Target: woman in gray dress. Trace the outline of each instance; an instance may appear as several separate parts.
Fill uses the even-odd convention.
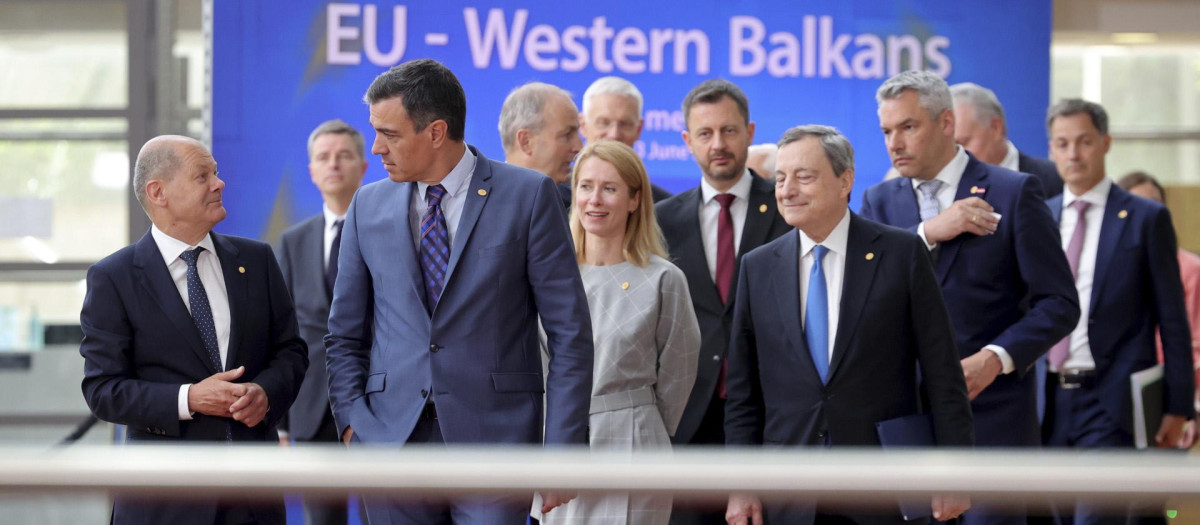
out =
[[[578,156],[573,173],[570,225],[591,314],[595,351],[589,441],[592,450],[629,452],[643,450],[667,451],[694,383],[700,342],[700,333],[685,277],[679,269],[667,260],[662,235],[656,221],[647,173],[633,149],[620,142],[605,140],[590,143]],[[671,509],[671,497],[622,494],[584,495],[541,517],[544,524],[667,524]]]

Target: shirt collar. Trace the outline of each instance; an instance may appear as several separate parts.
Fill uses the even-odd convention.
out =
[[[818,243],[825,247],[831,252],[845,255],[847,251],[849,222],[850,222],[850,210],[847,208],[844,213],[843,217],[823,242]],[[814,246],[818,244],[809,237],[804,231],[797,229],[800,239],[800,257],[802,258],[811,252]]]
[[[962,146],[956,146],[956,153],[950,162],[945,165],[935,178],[943,182],[943,188],[949,188],[953,191],[957,191],[957,188],[967,165],[969,158],[965,150]],[[914,177],[911,180],[914,191],[922,181]]]
[[[744,169],[741,177],[726,193],[734,195],[735,197],[744,201],[748,201],[751,185],[753,175],[749,171],[748,169]],[[707,180],[702,177],[700,185],[703,204],[707,205],[717,195],[722,193],[709,184]]]
[[[466,187],[463,183],[466,179],[468,175],[474,171],[476,161],[476,157],[471,151],[469,147],[465,147],[463,156],[451,171],[440,183],[445,190],[448,196],[454,197],[465,191]],[[431,185],[423,182],[418,182],[418,188],[422,203],[425,202],[426,190]]]
[[[1007,149],[1007,153],[999,165],[1004,168],[1014,171],[1019,171],[1019,152],[1015,146],[1010,140],[1006,140]]]
[[[157,225],[152,225],[151,234],[167,266],[169,266],[175,261],[180,259],[180,255],[185,251],[192,249],[198,246],[215,255],[214,246],[212,239],[211,234],[207,235],[196,245],[190,245],[168,235],[157,227]]]
[[[328,229],[332,228],[336,221],[340,220],[344,220],[346,216],[345,214],[339,215],[334,214],[327,205],[323,205],[323,212],[325,224],[325,228]]]
[[[1106,202],[1112,186],[1112,181],[1106,177],[1097,184],[1082,195],[1077,196],[1072,193],[1069,188],[1064,187],[1063,198],[1063,209],[1067,208],[1077,200],[1082,200],[1091,204],[1093,207],[1098,206],[1103,207]]]

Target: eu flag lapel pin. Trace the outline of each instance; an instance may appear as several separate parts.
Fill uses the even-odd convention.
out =
[[[487,190],[481,188],[477,190],[477,194],[480,196],[486,196],[488,192],[487,191]]]
[[[976,186],[972,186],[970,189],[970,195],[978,195],[982,196],[986,193],[987,189],[986,187]]]
[[[1128,215],[1127,210],[1122,209],[1118,214],[1118,218],[1123,219],[1125,219]]]
[[[238,270],[240,274],[245,274],[246,272],[246,270],[244,266],[240,266],[239,265]]]

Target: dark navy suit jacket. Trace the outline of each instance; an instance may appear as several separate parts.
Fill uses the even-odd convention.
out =
[[[1051,197],[1061,195],[1063,188],[1063,182],[1058,172],[1056,167],[1051,161],[1030,156],[1018,151],[1018,171],[1032,175],[1041,182],[1044,196]]]
[[[327,333],[331,294],[325,284],[324,240],[325,224],[324,214],[318,214],[288,229],[283,233],[278,258],[284,281],[294,300],[299,330],[308,347],[309,367],[294,404],[279,426],[297,440],[311,440],[319,430],[324,417],[329,413],[328,384],[325,360],[326,353],[323,338]]]
[[[801,298],[808,292],[799,285],[799,237],[795,230],[747,254],[742,260],[728,362],[726,436],[728,445],[879,447],[875,423],[920,412],[918,369],[929,399],[938,446],[969,447],[973,444],[972,416],[951,322],[925,246],[914,234],[851,215],[840,310],[827,383],[823,384],[810,357],[802,322]],[[811,516],[799,515],[768,507],[769,523],[811,523]],[[856,517],[858,523],[903,523],[898,511],[890,517]]]
[[[1090,349],[1094,359],[1105,410],[1132,435],[1129,375],[1157,364],[1155,333],[1161,329],[1164,357],[1165,413],[1194,417],[1193,397],[1194,392],[1190,329],[1187,320],[1176,250],[1176,238],[1169,212],[1161,204],[1131,195],[1113,183],[1107,200],[1101,226],[1088,319],[1088,333]],[[1062,216],[1062,195],[1046,201],[1056,221]]]
[[[443,293],[432,314],[426,308],[424,283],[410,224],[410,200],[419,194],[417,184],[385,180],[366,185],[357,192],[344,223],[337,278],[326,340],[331,405],[340,436],[349,425],[362,442],[407,443],[428,400],[434,398],[442,434],[447,443],[541,443],[543,439],[543,388],[546,384],[544,439],[547,444],[586,444],[593,371],[593,344],[588,306],[559,195],[552,180],[543,174],[487,159],[472,147],[477,159],[450,254]],[[549,376],[544,384],[538,334],[539,315],[548,338]]]
[[[255,382],[268,394],[270,409],[265,420],[252,428],[225,418],[195,414],[191,421],[178,420],[178,394],[181,384],[198,382],[218,372],[212,364],[201,337],[149,231],[136,243],[120,250],[89,268],[81,322],[84,335],[80,350],[85,360],[82,387],[86,402],[99,419],[128,426],[127,439],[132,442],[223,442],[229,427],[234,441],[278,441],[273,427],[291,405],[305,373],[307,360],[304,341],[298,337],[293,306],[270,246],[244,238],[211,234],[223,273],[230,306],[231,326],[226,368],[247,367],[239,382]],[[213,523],[216,510],[215,502],[168,505],[148,505],[116,500],[113,523]],[[283,523],[282,498],[276,506],[255,509],[255,517],[265,523]]]
[[[953,199],[957,201],[972,196],[983,198],[1003,216],[995,234],[984,236],[965,234],[941,244],[934,268],[955,328],[960,358],[967,358],[991,343],[1004,348],[1014,361],[1014,373],[1001,375],[973,401],[976,443],[982,446],[1035,446],[1041,443],[1036,411],[1036,374],[1026,374],[1042,355],[1072,330],[1079,319],[1079,305],[1073,277],[1062,249],[1057,225],[1046,209],[1039,182],[1029,176],[983,163],[971,155]],[[910,179],[901,177],[876,184],[865,192],[862,216],[915,232],[920,222],[918,202]]]

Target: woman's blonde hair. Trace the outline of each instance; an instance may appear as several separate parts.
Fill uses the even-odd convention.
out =
[[[577,260],[583,262],[586,254],[585,235],[579,209],[575,202],[580,167],[593,158],[606,162],[614,167],[625,184],[629,187],[631,195],[637,195],[638,207],[627,219],[623,241],[623,254],[626,260],[638,266],[648,265],[650,254],[667,258],[662,232],[656,220],[648,176],[639,156],[628,146],[615,140],[598,140],[587,144],[575,160],[572,175],[572,202],[570,214],[570,228],[575,245]]]

